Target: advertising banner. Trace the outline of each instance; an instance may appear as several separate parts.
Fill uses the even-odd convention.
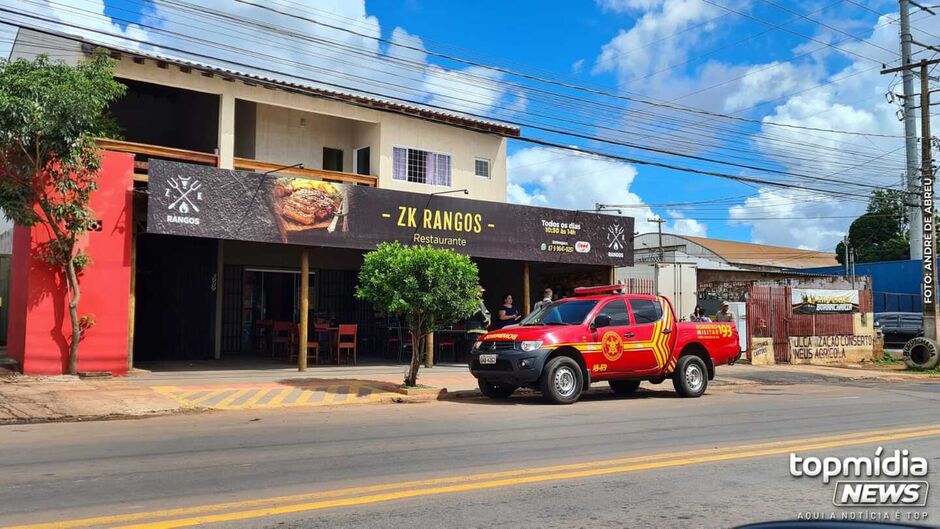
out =
[[[471,256],[517,260],[619,266],[632,266],[634,218],[542,208],[397,191],[314,180],[293,176],[226,170],[212,167],[153,160],[149,168],[147,232],[235,240],[372,250],[382,241],[398,241],[411,245],[428,245],[451,249]]]
[[[830,314],[859,312],[859,292],[855,290],[804,289],[800,288],[791,288],[791,297],[792,311],[796,314]]]

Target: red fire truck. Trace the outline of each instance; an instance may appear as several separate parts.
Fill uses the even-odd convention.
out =
[[[593,382],[607,381],[614,393],[627,394],[636,391],[643,380],[657,384],[671,378],[677,392],[684,397],[698,397],[704,393],[709,380],[714,378],[716,365],[734,364],[740,352],[737,329],[733,323],[689,322],[679,321],[670,302],[664,297],[621,293],[622,285],[577,288],[573,297],[559,300],[530,314],[518,324],[489,332],[474,344],[469,361],[470,371],[477,378],[481,392],[490,398],[508,398],[519,386],[540,389],[546,400],[558,404],[574,403]]]

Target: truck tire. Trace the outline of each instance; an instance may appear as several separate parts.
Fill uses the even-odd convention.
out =
[[[492,399],[508,399],[517,388],[516,386],[504,384],[493,384],[485,379],[478,379],[478,385],[480,390],[483,395]]]
[[[933,369],[940,364],[940,352],[938,352],[938,344],[932,340],[922,337],[915,337],[907,342],[903,349],[903,356],[905,364],[910,368],[916,368],[928,370]]]
[[[628,395],[636,392],[640,385],[640,380],[610,380],[609,383],[611,390],[618,395]]]
[[[549,402],[555,404],[570,404],[576,402],[579,398],[583,388],[583,377],[581,369],[577,362],[570,357],[560,356],[550,360],[544,368],[540,382],[540,387],[544,398]]]
[[[708,382],[708,375],[707,368],[703,360],[697,356],[691,355],[687,355],[679,358],[673,377],[673,382],[676,392],[682,397],[693,398],[701,396],[706,390]]]

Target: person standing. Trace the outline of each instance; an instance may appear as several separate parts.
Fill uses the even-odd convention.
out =
[[[486,306],[483,297],[485,290],[481,285],[479,289],[480,296],[478,309],[476,313],[468,319],[468,333],[474,333],[485,334],[485,330],[490,326],[491,320],[491,315]]]
[[[705,310],[700,306],[696,306],[691,317],[690,321],[695,322],[710,322],[711,320],[706,314]]]
[[[545,288],[543,292],[543,299],[535,303],[533,308],[533,312],[537,311],[546,306],[550,305],[553,301],[553,292],[551,288]]]
[[[715,321],[720,322],[728,322],[735,323],[736,319],[735,315],[730,309],[730,304],[728,301],[724,301],[721,306],[721,310],[716,314]]]
[[[518,309],[513,306],[513,299],[512,295],[507,293],[503,299],[503,304],[499,309],[497,313],[497,318],[493,325],[493,329],[499,329],[517,323],[521,318]]]

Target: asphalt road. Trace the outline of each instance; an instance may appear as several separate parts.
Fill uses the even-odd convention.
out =
[[[922,508],[856,508],[841,510],[832,506],[833,486],[815,478],[789,476],[789,452],[820,456],[871,456],[876,447],[907,449],[930,460],[932,488],[940,484],[940,383],[792,384],[782,382],[711,393],[699,399],[676,399],[669,386],[649,386],[632,398],[593,396],[573,406],[549,406],[530,396],[499,403],[485,400],[178,416],[143,420],[0,427],[3,461],[0,476],[0,526],[47,523],[43,527],[415,527],[720,527],[771,519],[791,519],[805,513],[902,516],[926,513],[926,523],[940,524],[940,491]]]

